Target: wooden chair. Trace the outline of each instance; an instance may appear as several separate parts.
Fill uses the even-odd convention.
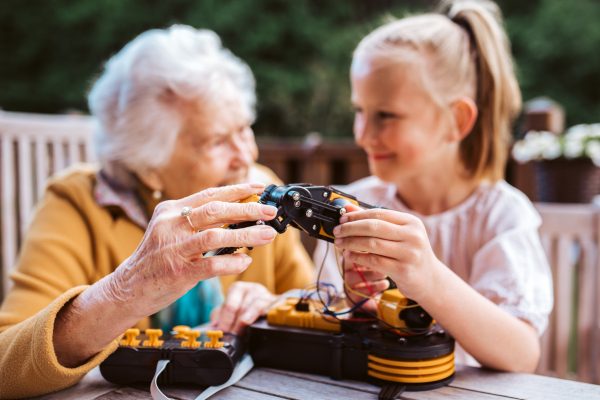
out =
[[[554,306],[548,329],[542,337],[542,356],[536,373],[592,383],[600,383],[599,324],[598,290],[600,286],[599,259],[598,249],[600,244],[599,225],[599,208],[590,204],[551,204],[535,203],[543,221],[540,231],[541,240],[551,265],[554,282]]]
[[[33,205],[43,194],[47,178],[52,174],[65,168],[72,164],[83,161],[93,161],[90,142],[91,134],[95,123],[93,118],[85,116],[61,115],[43,115],[7,112],[0,111],[0,199],[1,221],[1,249],[2,255],[0,267],[0,300],[9,288],[8,271],[14,265],[21,238],[29,221]]]

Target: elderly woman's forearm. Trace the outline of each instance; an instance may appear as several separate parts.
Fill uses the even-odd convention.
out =
[[[58,362],[65,367],[72,368],[82,365],[90,358],[105,348],[114,340],[137,322],[137,318],[128,311],[126,305],[116,302],[105,295],[103,287],[111,277],[109,275],[89,288],[64,306],[57,315],[54,327],[53,338],[54,349]]]

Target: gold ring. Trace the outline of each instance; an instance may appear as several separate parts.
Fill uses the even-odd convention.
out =
[[[183,207],[181,211],[181,216],[186,217],[188,220],[193,229],[198,233],[202,232],[202,230],[197,229],[193,224],[189,216],[192,212],[193,211],[192,207],[186,206],[187,207]]]

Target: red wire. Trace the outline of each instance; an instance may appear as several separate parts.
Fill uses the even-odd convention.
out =
[[[376,319],[343,319],[342,321],[359,322],[369,322],[376,321]]]
[[[353,263],[354,268],[355,270],[366,285],[371,295],[371,297],[375,297],[375,295],[370,286],[362,274],[358,269],[355,263]]]

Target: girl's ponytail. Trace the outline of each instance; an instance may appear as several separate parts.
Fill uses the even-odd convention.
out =
[[[481,175],[494,180],[503,178],[511,132],[512,125],[521,108],[521,94],[514,72],[508,39],[502,25],[501,14],[497,5],[490,1],[482,1],[466,0],[446,3],[448,17],[468,32],[475,55],[477,74],[477,89],[476,102],[479,109],[479,116],[473,131],[461,143],[461,154],[468,171],[477,171]]]

